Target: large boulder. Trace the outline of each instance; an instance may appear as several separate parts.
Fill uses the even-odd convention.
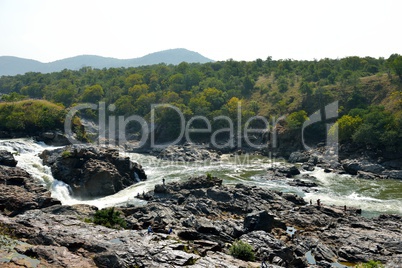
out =
[[[171,184],[176,190],[180,189],[187,189],[191,190],[195,189],[208,188],[215,186],[221,186],[223,181],[222,179],[215,177],[201,176],[199,177],[194,177],[190,178],[186,181],[179,183],[181,184],[173,183]]]
[[[204,147],[189,143],[183,145],[172,145],[165,148],[161,151],[157,153],[157,158],[165,160],[181,162],[207,161],[217,161],[220,159],[220,155],[217,153]]]
[[[272,167],[268,168],[268,173],[272,175],[274,176],[272,177],[286,177],[291,178],[296,175],[300,174],[300,172],[296,166],[292,165],[279,165],[281,166]]]
[[[66,136],[66,135],[59,131],[49,131],[47,132],[43,132],[38,136],[34,138],[38,141],[46,142],[44,143],[55,146],[61,146],[70,145],[71,143]]]
[[[11,167],[15,167],[17,164],[17,162],[12,154],[12,153],[9,152],[5,150],[0,150],[0,165],[10,166]]]
[[[296,151],[291,153],[288,159],[288,162],[293,163],[303,163],[308,161],[310,157],[309,153],[305,152]]]
[[[352,175],[357,175],[358,171],[371,172],[369,173],[381,174],[384,169],[385,168],[381,165],[376,163],[372,163],[366,160],[358,160],[354,159],[356,160],[344,160],[342,166],[346,172]]]
[[[274,228],[279,228],[286,229],[286,225],[282,222],[275,219],[275,216],[270,214],[266,211],[256,211],[258,212],[253,212],[246,215],[244,219],[244,229],[248,232],[250,232],[256,230],[261,230],[269,232]]]
[[[85,147],[74,145],[76,146],[69,146],[51,151],[45,150],[40,156],[43,160],[44,164],[51,167],[52,173],[55,179],[60,180],[68,184],[71,188],[73,195],[82,198],[93,198],[111,195],[137,182],[146,180],[147,176],[141,166],[137,163],[133,162],[127,157],[121,157],[116,149],[92,147]]]

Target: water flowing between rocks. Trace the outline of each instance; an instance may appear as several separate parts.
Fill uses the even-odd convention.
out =
[[[136,196],[153,189],[156,184],[161,184],[163,179],[168,182],[185,180],[193,176],[205,175],[206,173],[223,178],[225,184],[233,184],[240,183],[262,187],[266,187],[284,192],[291,192],[300,195],[308,202],[320,199],[322,204],[361,208],[364,216],[370,217],[386,213],[394,213],[402,215],[402,181],[394,180],[366,180],[347,175],[340,175],[332,173],[325,173],[323,169],[317,167],[313,172],[304,171],[295,177],[302,180],[316,183],[318,187],[306,188],[288,185],[293,179],[280,179],[270,178],[266,170],[279,162],[262,156],[246,155],[237,156],[223,155],[220,162],[198,162],[186,163],[161,160],[154,156],[141,154],[120,152],[142,165],[149,179],[131,186],[113,195],[92,200],[81,200],[71,197],[69,186],[53,177],[49,167],[44,166],[38,154],[47,149],[51,150],[56,148],[41,143],[37,143],[30,139],[0,140],[0,148],[14,153],[19,166],[27,171],[39,182],[52,191],[52,197],[59,199],[64,205],[81,204],[91,204],[100,208],[127,204],[134,205],[143,205],[145,201],[136,198]],[[308,178],[302,177],[304,173],[309,174]]]

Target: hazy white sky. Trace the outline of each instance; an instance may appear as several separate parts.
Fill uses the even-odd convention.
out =
[[[402,54],[401,14],[402,0],[368,0],[364,1],[350,0],[290,0],[264,1],[254,0],[242,1],[196,0],[190,1],[168,0],[114,1],[75,0],[0,0],[0,56],[8,55],[33,59],[45,62],[83,54],[89,54],[119,58],[134,58],[158,51],[173,48],[187,48],[215,60],[225,60],[231,58],[238,60],[253,60],[270,56],[276,59],[290,58],[294,59],[335,58],[354,55],[360,56],[387,57],[393,53]]]

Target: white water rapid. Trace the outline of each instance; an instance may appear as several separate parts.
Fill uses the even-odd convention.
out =
[[[267,179],[267,170],[272,164],[271,160],[265,157],[257,156],[243,156],[235,158],[224,156],[221,162],[180,164],[159,160],[153,156],[130,153],[123,153],[142,165],[148,177],[147,181],[137,183],[113,195],[93,200],[81,200],[73,198],[70,194],[68,185],[53,177],[49,167],[43,166],[42,161],[38,155],[45,149],[51,150],[56,148],[28,139],[12,139],[8,140],[0,140],[0,150],[7,150],[14,153],[19,166],[27,171],[40,183],[50,189],[53,197],[59,199],[64,205],[81,204],[90,204],[100,208],[127,204],[140,205],[145,202],[134,197],[137,195],[153,189],[156,184],[161,184],[164,177],[167,182],[184,180],[192,176],[203,175],[207,173],[223,178],[225,184],[243,183],[288,192],[293,192],[299,194],[307,201],[321,199],[322,204],[355,207],[361,208],[365,216],[374,216],[383,213],[393,213],[402,214],[402,181],[390,180],[365,180],[346,175],[338,175],[331,173],[326,173],[319,168],[312,172],[301,172],[316,177],[308,180],[317,183],[318,187],[303,190],[300,188],[291,186],[286,183],[292,179],[281,179],[275,180]]]

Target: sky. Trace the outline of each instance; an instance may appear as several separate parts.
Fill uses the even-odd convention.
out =
[[[199,53],[213,60],[225,60],[229,59],[250,61],[261,58],[306,60],[352,56],[388,57],[394,53],[402,54],[401,14],[402,1],[396,0],[347,0],[279,0],[275,1],[265,0],[232,1],[214,0],[189,0],[185,1],[173,0],[133,0],[129,1],[117,0],[110,1],[96,0],[0,0],[0,56],[14,56],[48,62],[79,55],[96,55],[124,59],[140,57],[150,53],[173,48],[185,48]]]

